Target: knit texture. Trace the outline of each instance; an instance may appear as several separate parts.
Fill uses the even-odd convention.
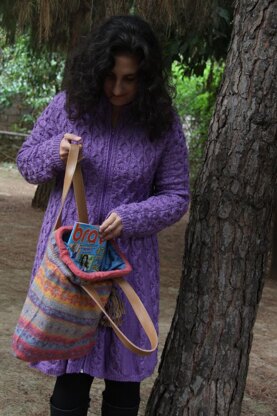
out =
[[[64,108],[65,100],[65,93],[60,93],[54,98],[38,120],[32,132],[18,153],[17,162],[19,170],[28,182],[38,184],[56,178],[55,187],[51,194],[39,237],[32,275],[33,277],[41,263],[47,242],[59,210],[65,166],[59,156],[60,141],[65,133],[72,133],[82,137],[83,145],[83,159],[81,163],[84,179],[90,224],[100,224],[112,212],[116,212],[122,218],[123,232],[118,241],[118,245],[133,267],[133,272],[126,278],[134,288],[144,304],[158,331],[159,293],[159,264],[157,232],[179,220],[188,209],[189,199],[188,159],[185,140],[179,119],[176,115],[171,130],[155,141],[150,141],[144,129],[132,122],[128,105],[124,108],[116,128],[111,127],[111,106],[107,99],[103,98],[97,111],[91,117],[85,116],[77,122],[70,121]],[[56,375],[67,373],[84,372],[96,377],[122,381],[141,381],[153,373],[157,360],[157,352],[147,357],[140,357],[129,351],[123,346],[110,328],[102,327],[98,332],[96,344],[88,355],[80,359],[61,361],[56,360],[33,363],[34,367],[47,374]],[[149,348],[148,341],[126,300],[125,312],[121,328],[128,337],[143,348]],[[63,225],[71,225],[78,219],[72,189],[65,202],[62,221]],[[125,303],[123,295],[119,294]]]
[[[71,270],[60,258],[57,234],[59,230],[51,234],[43,260],[28,292],[13,338],[13,353],[19,358],[27,362],[44,359],[78,358],[83,356],[89,352],[95,343],[98,323],[101,318],[101,313],[96,305],[78,283],[83,283],[80,279],[75,277]],[[104,306],[109,298],[112,287],[110,279],[103,282],[94,283],[94,287]]]

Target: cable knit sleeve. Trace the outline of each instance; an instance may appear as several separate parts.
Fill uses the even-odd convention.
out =
[[[64,163],[60,158],[59,153],[60,143],[65,132],[60,132],[59,127],[59,119],[62,115],[64,104],[64,94],[60,93],[53,99],[38,119],[31,133],[23,144],[17,155],[17,165],[20,172],[25,179],[29,182],[35,184],[46,182],[56,176],[57,172],[65,169]]]
[[[152,196],[142,202],[126,204],[119,206],[114,210],[122,219],[123,227],[122,237],[142,237],[156,233],[179,220],[188,209],[189,203],[189,179],[188,154],[185,139],[179,119],[176,117],[172,130],[166,137],[166,144],[158,167],[156,172],[154,186],[154,192]]]

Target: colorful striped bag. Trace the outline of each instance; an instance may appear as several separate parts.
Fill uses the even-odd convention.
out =
[[[88,219],[82,174],[78,161],[79,146],[71,145],[66,168],[61,206],[54,230],[50,236],[45,254],[41,265],[38,270],[30,287],[12,339],[12,349],[15,356],[24,361],[33,362],[51,360],[79,358],[87,354],[95,344],[97,335],[97,328],[103,314],[123,344],[133,352],[143,355],[150,354],[157,348],[158,340],[154,326],[144,306],[131,286],[123,277],[131,272],[131,266],[114,241],[108,242],[106,254],[117,258],[117,263],[121,266],[114,270],[104,270],[92,272],[86,272],[79,269],[71,258],[66,245],[72,226],[61,226],[61,214],[66,197],[73,181],[74,192],[78,210],[79,221],[87,223]],[[128,299],[150,342],[150,349],[141,349],[130,341],[121,331],[105,309],[114,284],[119,285]]]

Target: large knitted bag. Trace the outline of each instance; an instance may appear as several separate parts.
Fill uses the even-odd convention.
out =
[[[98,271],[86,272],[78,268],[70,256],[66,243],[73,226],[61,226],[61,214],[66,197],[73,181],[75,197],[77,205],[79,221],[88,223],[84,188],[81,170],[78,161],[78,155],[79,149],[77,145],[71,145],[66,168],[61,207],[54,231],[51,233],[43,260],[31,284],[12,339],[12,349],[15,356],[23,361],[34,362],[48,360],[80,358],[88,353],[95,344],[97,335],[97,328],[103,314],[123,344],[133,352],[143,355],[150,354],[157,348],[158,338],[153,324],[144,306],[131,286],[123,277],[129,273],[132,269],[128,261],[114,241],[108,242],[106,252],[106,264],[116,263],[116,268],[111,270],[103,269]],[[150,349],[142,349],[132,343],[121,331],[105,309],[105,305],[108,301],[114,284],[119,285],[128,299],[150,342]]]

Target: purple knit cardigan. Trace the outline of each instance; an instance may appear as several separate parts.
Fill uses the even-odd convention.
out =
[[[188,209],[189,197],[188,159],[185,141],[179,119],[175,117],[171,131],[156,141],[150,141],[143,129],[137,127],[131,122],[130,109],[126,106],[115,129],[111,127],[111,107],[107,99],[103,98],[97,112],[89,123],[86,117],[75,123],[70,121],[64,108],[65,100],[65,93],[59,93],[51,102],[40,117],[18,154],[17,163],[20,172],[29,183],[39,184],[56,177],[56,185],[51,194],[39,237],[32,278],[40,265],[46,246],[49,235],[53,227],[59,208],[65,167],[59,156],[59,146],[64,133],[73,133],[83,138],[83,158],[81,162],[87,198],[89,221],[94,224],[101,224],[110,212],[114,211],[121,217],[123,224],[122,236],[118,241],[120,247],[131,263],[134,271],[127,277],[140,297],[158,330],[159,294],[159,264],[157,232],[179,220]],[[54,375],[83,372],[99,378],[121,381],[140,381],[151,375],[154,370],[157,360],[156,352],[147,357],[140,357],[124,348],[110,328],[101,327],[98,333],[97,344],[89,354],[81,359],[46,361],[32,364],[32,366],[47,374]],[[127,302],[121,330],[142,347],[147,348],[149,345]],[[63,215],[63,225],[72,225],[77,218],[72,189],[65,204]]]

